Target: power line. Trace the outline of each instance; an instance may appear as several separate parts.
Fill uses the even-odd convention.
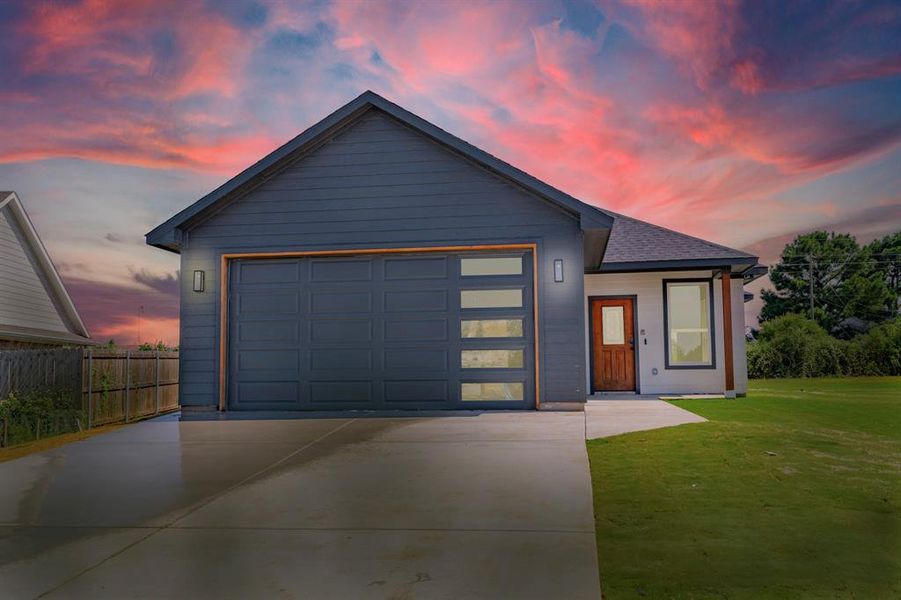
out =
[[[876,264],[881,266],[884,265],[901,265],[901,260],[867,260],[845,261],[836,260],[830,261],[824,261],[820,259],[815,259],[817,263],[826,266],[831,266],[839,264],[844,265],[865,265]],[[791,261],[789,262],[779,261],[772,266],[782,265],[780,266],[807,266],[809,262],[805,260],[803,261]]]

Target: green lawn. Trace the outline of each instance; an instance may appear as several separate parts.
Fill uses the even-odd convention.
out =
[[[855,378],[753,381],[747,398],[732,400],[687,400],[674,403],[706,418],[709,422],[589,441],[602,589],[606,598],[901,598],[901,378]]]

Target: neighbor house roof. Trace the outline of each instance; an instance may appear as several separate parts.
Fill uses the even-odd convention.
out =
[[[180,229],[203,217],[206,212],[236,194],[240,194],[279,170],[288,159],[317,147],[373,109],[380,110],[408,126],[466,158],[579,217],[583,230],[609,230],[613,220],[609,215],[595,207],[586,204],[524,172],[434,125],[371,91],[367,91],[348,103],[199,200],[146,234],[148,244],[176,252],[180,249]]]
[[[5,289],[7,293],[0,295],[0,339],[41,343],[94,344],[34,227],[15,192],[0,192],[0,218],[4,233],[3,250],[7,263],[6,267],[0,274],[0,289]],[[39,311],[27,310],[44,305],[45,313],[53,318],[42,319]]]
[[[175,252],[180,252],[182,232],[201,220],[219,206],[241,195],[276,173],[298,156],[322,145],[370,110],[380,110],[452,151],[578,217],[584,234],[585,271],[594,272],[704,267],[734,265],[740,271],[756,264],[756,258],[748,254],[602,209],[578,200],[432,124],[371,91],[367,91],[146,234],[146,243]]]

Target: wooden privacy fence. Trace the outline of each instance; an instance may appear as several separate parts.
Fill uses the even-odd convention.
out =
[[[25,394],[51,389],[72,394],[73,403],[78,400],[78,394],[81,389],[81,372],[82,352],[81,348],[53,348],[51,349],[31,349],[0,351],[0,400],[14,394]]]
[[[80,406],[82,350],[77,348],[44,348],[0,351],[0,446],[4,447],[81,429]]]
[[[130,421],[178,409],[178,352],[95,350],[75,348],[0,350],[0,448],[63,433],[78,431],[95,426]]]
[[[83,407],[87,414],[88,427],[133,420],[178,409],[178,352],[105,350],[87,350],[84,354],[82,379],[84,383],[83,394]]]

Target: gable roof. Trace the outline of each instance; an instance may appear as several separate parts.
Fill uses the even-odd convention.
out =
[[[648,270],[663,270],[678,263],[679,268],[721,266],[725,264],[754,266],[757,262],[757,257],[747,253],[610,211],[604,210],[614,221],[603,259],[595,272],[606,272]]]
[[[745,269],[756,264],[756,258],[748,254],[587,204],[551,186],[434,125],[371,91],[366,91],[242,172],[146,234],[146,243],[176,253],[180,251],[182,232],[228,201],[241,195],[278,172],[295,158],[316,148],[372,110],[378,110],[465,158],[578,217],[584,234],[585,268],[590,272],[688,268],[720,267],[729,264]]]
[[[49,297],[65,329],[59,328],[47,329],[24,326],[20,323],[0,322],[0,338],[43,343],[92,344],[94,343],[62,281],[25,210],[20,200],[15,192],[0,192],[0,212],[8,217],[25,254]],[[4,277],[0,274],[0,286]]]
[[[614,220],[604,211],[582,202],[434,125],[371,91],[366,91],[222,185],[146,234],[147,244],[175,252],[180,250],[180,228],[190,225],[203,217],[205,213],[236,194],[240,194],[274,173],[291,158],[315,148],[371,110],[379,110],[462,156],[522,187],[579,218],[583,230],[609,230]]]

